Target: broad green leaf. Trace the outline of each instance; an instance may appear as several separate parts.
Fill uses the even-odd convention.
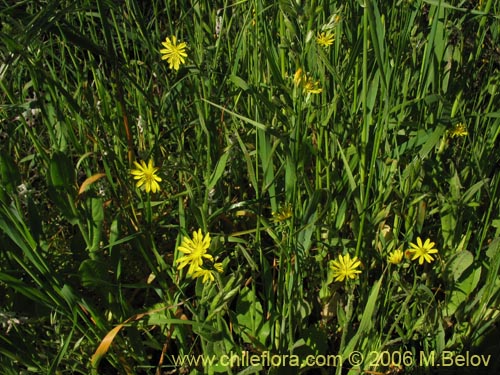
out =
[[[472,264],[474,260],[473,255],[468,251],[464,250],[456,253],[451,258],[447,263],[446,268],[445,266],[445,271],[449,280],[458,281],[462,275]]]
[[[469,271],[461,276],[464,276],[457,281],[452,287],[450,295],[447,301],[443,311],[446,316],[453,316],[459,308],[463,304],[468,300],[480,281],[482,269],[480,267]]]
[[[89,259],[85,259],[80,265],[78,272],[80,276],[81,280],[81,284],[85,287],[93,287],[100,288],[110,285],[106,263],[97,260]]]
[[[269,334],[269,328],[264,319],[262,306],[252,289],[248,288],[242,289],[236,304],[236,317],[238,325],[235,329],[240,332],[245,341],[251,343],[258,339],[261,344],[264,344]]]
[[[445,127],[441,125],[438,125],[432,133],[428,136],[427,140],[421,149],[419,153],[419,157],[422,159],[426,158],[438,143],[443,133],[444,133]]]
[[[245,91],[247,91],[249,88],[248,84],[240,77],[235,75],[231,75],[229,78],[229,80],[235,84],[238,87]]]
[[[70,191],[75,183],[75,170],[73,164],[67,155],[61,152],[56,152],[52,157],[49,163],[48,178],[48,182],[50,186],[57,188],[62,188],[63,190]]]

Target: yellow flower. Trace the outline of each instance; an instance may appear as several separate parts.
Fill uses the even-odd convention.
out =
[[[322,88],[319,87],[319,81],[314,82],[311,78],[308,78],[307,82],[305,82],[304,86],[304,90],[308,93],[314,94],[318,94],[322,92]]]
[[[223,271],[223,267],[222,263],[215,263],[214,266],[215,270],[216,270],[220,273],[224,272]]]
[[[333,272],[334,281],[342,282],[346,279],[352,279],[356,278],[357,274],[361,273],[361,271],[357,269],[361,264],[361,263],[356,256],[351,259],[349,253],[344,256],[340,254],[337,260],[331,260],[329,265]]]
[[[162,60],[167,60],[170,69],[178,70],[181,63],[185,63],[185,57],[187,57],[187,53],[185,51],[187,44],[184,42],[177,44],[177,38],[174,36],[172,36],[171,39],[167,36],[165,42],[162,42],[162,44],[165,48],[160,50]]]
[[[421,237],[417,237],[417,244],[409,243],[412,248],[407,251],[413,256],[411,260],[415,260],[418,259],[421,266],[424,262],[424,260],[430,264],[434,259],[430,254],[438,253],[438,250],[433,248],[435,243],[430,241],[430,239],[426,239],[425,243],[422,243]]]
[[[303,70],[300,68],[298,68],[294,75],[294,82],[295,86],[299,86],[302,85],[303,79]]]
[[[299,68],[295,73],[293,78],[294,84],[297,87],[301,86],[306,93],[317,94],[322,92],[322,88],[319,87],[319,81],[314,82],[311,77],[308,77],[306,73],[305,74],[301,68]]]
[[[208,281],[214,281],[214,279],[213,270],[203,269],[204,268],[199,268],[195,270],[192,275],[193,278],[201,277],[203,278],[202,281],[204,283]]]
[[[154,167],[152,159],[150,159],[147,166],[142,159],[140,164],[134,161],[134,165],[138,168],[130,171],[134,179],[138,180],[136,186],[139,188],[143,186],[148,194],[151,190],[154,194],[161,189],[158,183],[163,180],[158,176],[156,174],[159,168]]]
[[[214,281],[214,269],[221,274],[222,270],[223,272],[222,263],[216,263],[212,266],[215,268],[213,269],[207,269],[201,268],[201,267],[195,270],[192,275],[193,278],[202,277],[202,282],[204,283],[208,281]]]
[[[398,264],[402,262],[403,256],[403,252],[399,249],[397,249],[390,253],[388,257],[388,262],[394,264]]]
[[[203,263],[203,258],[213,261],[213,257],[206,252],[210,245],[211,239],[208,233],[204,237],[200,228],[197,232],[193,232],[193,240],[188,237],[184,237],[178,249],[181,252],[185,255],[175,261],[179,264],[177,269],[180,270],[189,264],[188,274],[191,275],[200,268]]]
[[[333,44],[334,39],[334,35],[329,31],[327,32],[322,32],[317,34],[316,40],[317,44],[324,47],[327,47]]]
[[[282,206],[277,212],[272,212],[273,220],[275,222],[281,222],[285,221],[291,217],[292,217],[293,213],[291,204],[287,203]]]
[[[449,134],[451,138],[458,137],[460,137],[468,135],[467,129],[463,123],[457,123],[453,128],[448,131]]]

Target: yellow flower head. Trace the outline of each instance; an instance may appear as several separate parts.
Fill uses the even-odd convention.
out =
[[[159,168],[154,167],[152,159],[150,159],[147,165],[142,159],[140,164],[135,161],[133,162],[137,169],[130,170],[132,175],[134,179],[138,180],[136,186],[139,188],[143,186],[148,194],[151,190],[154,194],[161,189],[158,183],[163,180],[158,176],[156,174]]]
[[[388,255],[388,262],[394,264],[398,264],[402,262],[403,257],[403,253],[400,249],[396,249],[398,250],[395,250]]]
[[[207,251],[210,245],[211,239],[208,232],[204,237],[200,228],[197,232],[193,232],[193,238],[184,237],[178,249],[181,252],[185,255],[175,261],[179,264],[177,269],[180,270],[189,264],[188,275],[192,275],[203,265],[203,258],[213,261],[212,255],[208,254]]]
[[[187,53],[185,52],[186,46],[187,46],[185,42],[179,43],[177,45],[177,38],[173,35],[170,40],[170,38],[166,36],[166,40],[161,44],[166,48],[159,50],[162,55],[161,60],[167,60],[170,69],[179,70],[180,64],[185,62],[185,57],[187,57]]]
[[[223,271],[223,267],[222,263],[216,263],[213,265],[216,271],[220,273],[224,272]]]
[[[302,87],[304,92],[314,94],[318,94],[322,92],[322,88],[319,87],[319,81],[314,82],[312,78],[307,76],[307,74],[303,72],[304,71],[300,68],[295,72],[293,82],[294,80],[294,85],[297,87]]]
[[[407,250],[412,256],[412,260],[418,259],[420,265],[424,264],[424,260],[430,264],[434,259],[430,254],[438,253],[438,250],[433,248],[435,243],[430,241],[430,239],[426,239],[425,243],[422,243],[421,237],[417,237],[417,244],[410,243],[411,249]]]
[[[294,82],[295,86],[299,86],[302,85],[303,79],[304,73],[303,75],[303,70],[300,68],[298,68],[294,75]]]
[[[324,47],[327,47],[333,44],[334,40],[334,35],[329,31],[325,32],[322,32],[317,34],[316,40],[317,44]]]
[[[304,85],[304,90],[308,93],[314,94],[318,94],[322,92],[322,88],[319,87],[319,81],[314,82],[311,78],[308,78],[307,82]]]
[[[199,268],[195,270],[192,275],[193,278],[202,277],[202,282],[205,283],[208,281],[214,281],[214,279],[213,270],[203,269],[204,268]]]
[[[281,222],[285,221],[291,217],[292,217],[293,213],[291,204],[288,203],[283,205],[282,206],[277,212],[272,212],[273,220],[275,222]]]
[[[462,137],[468,135],[467,129],[463,123],[456,123],[453,128],[448,131],[449,134],[451,138],[460,137]]]
[[[357,269],[361,264],[361,263],[356,256],[351,259],[349,253],[344,256],[340,254],[337,260],[330,260],[329,266],[333,271],[334,282],[335,281],[343,282],[346,279],[352,279],[356,278],[357,274],[361,273],[361,271]]]
[[[205,283],[208,281],[214,281],[214,270],[220,273],[222,273],[223,269],[222,267],[222,263],[216,263],[213,265],[214,269],[210,269],[198,268],[193,272],[192,276],[193,278],[202,277],[202,282]]]

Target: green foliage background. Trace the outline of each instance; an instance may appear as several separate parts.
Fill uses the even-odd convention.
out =
[[[499,370],[498,324],[499,320],[500,215],[499,8],[497,1],[303,1],[299,0],[187,1],[2,1],[0,9],[0,298],[0,369],[5,375],[31,372],[52,374],[289,373],[428,373],[435,369],[408,362],[353,366],[346,361],[335,367],[302,368],[174,364],[174,355],[220,355],[243,352],[308,355],[341,354],[345,360],[354,349],[367,355],[372,351],[418,353],[469,352],[493,356],[484,373]],[[214,284],[190,279],[174,267],[179,241],[199,228],[213,238],[210,251],[225,267]],[[421,266],[406,259],[401,265],[388,265],[386,256],[395,249],[406,250],[417,237],[434,241],[440,253],[435,262]],[[160,193],[148,195],[136,188],[130,174],[133,160],[153,159],[163,180]],[[348,253],[362,260],[361,277],[346,284],[332,282],[327,261]],[[172,35],[188,43],[188,59],[179,71],[171,71],[160,55],[161,42]],[[304,93],[292,83],[298,67],[309,73],[323,90],[317,95]],[[315,36],[325,29],[336,35],[331,47],[317,46]],[[281,222],[272,221],[272,214],[290,206],[294,215]],[[454,127],[461,122],[469,134],[452,138]],[[107,336],[109,348],[100,345]]]

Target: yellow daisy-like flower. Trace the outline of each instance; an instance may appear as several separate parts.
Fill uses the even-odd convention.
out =
[[[199,269],[200,269],[203,263],[203,258],[213,261],[213,256],[206,252],[210,245],[211,239],[208,232],[204,237],[200,228],[197,232],[193,232],[193,240],[188,237],[184,237],[178,249],[181,252],[185,255],[175,261],[179,264],[177,269],[180,270],[189,264],[188,275],[192,275]]]
[[[314,82],[311,78],[308,78],[307,82],[304,85],[304,90],[308,93],[314,94],[318,94],[322,92],[322,88],[319,87],[319,81]]]
[[[392,264],[398,264],[402,262],[403,256],[404,255],[402,251],[400,249],[396,249],[398,250],[395,250],[388,255],[388,262]]]
[[[333,34],[329,31],[327,32],[322,32],[317,34],[316,40],[317,44],[324,47],[327,47],[333,44],[334,40],[334,34]]]
[[[407,250],[412,256],[412,260],[418,259],[420,266],[425,262],[431,263],[434,259],[430,254],[438,253],[438,250],[433,248],[435,243],[430,241],[430,239],[426,239],[425,243],[422,243],[421,237],[417,237],[417,244],[410,243],[411,249]]]
[[[151,190],[154,194],[161,189],[158,183],[163,180],[155,173],[160,169],[155,167],[154,167],[152,159],[150,159],[147,165],[142,159],[140,164],[135,161],[133,162],[137,169],[130,170],[132,175],[134,179],[138,180],[136,186],[140,189],[143,185],[148,194]]]
[[[361,273],[361,271],[357,269],[361,264],[357,257],[351,258],[349,254],[343,256],[340,254],[337,260],[331,260],[329,265],[333,272],[334,281],[342,282],[346,279],[352,279],[356,278],[357,274]]]
[[[468,135],[467,129],[463,123],[457,123],[453,128],[448,131],[451,138],[460,137],[462,137]]]
[[[187,57],[187,53],[185,51],[187,44],[183,42],[177,44],[177,38],[173,35],[170,40],[170,38],[166,36],[166,40],[161,44],[166,48],[159,50],[162,55],[161,60],[167,60],[170,69],[179,70],[180,64],[185,62],[185,57]]]
[[[292,217],[293,213],[291,204],[287,203],[282,206],[277,212],[272,212],[273,220],[276,223],[285,221],[291,217]]]
[[[305,93],[318,94],[322,92],[322,88],[319,87],[319,81],[314,82],[311,77],[308,77],[306,73],[305,74],[301,68],[300,68],[295,72],[293,80],[296,87],[302,87]]]
[[[220,273],[222,273],[223,269],[222,267],[222,263],[216,263],[213,265],[214,269],[207,269],[201,268],[201,267],[195,270],[192,275],[193,278],[202,277],[202,282],[205,283],[208,281],[214,281],[214,270]]]

